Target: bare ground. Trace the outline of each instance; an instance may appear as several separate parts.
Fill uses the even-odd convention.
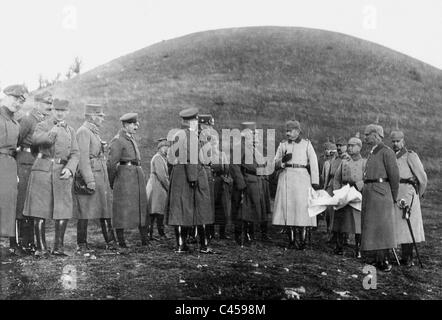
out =
[[[138,231],[134,230],[127,232],[128,243],[133,245],[121,254],[104,250],[103,239],[98,225],[91,224],[89,228],[89,243],[97,251],[88,257],[75,255],[76,228],[73,220],[69,224],[65,240],[70,257],[64,258],[52,257],[38,261],[31,257],[19,258],[8,256],[6,239],[1,241],[0,272],[0,299],[246,299],[296,299],[297,295],[301,299],[442,299],[442,258],[440,224],[441,226],[442,181],[432,181],[423,203],[426,243],[418,245],[425,268],[414,267],[410,269],[396,266],[391,273],[377,272],[377,290],[364,290],[362,283],[365,276],[362,270],[365,264],[353,258],[352,244],[346,248],[344,257],[332,255],[332,247],[324,243],[327,237],[323,220],[313,235],[311,248],[303,252],[285,249],[286,237],[273,227],[271,234],[273,241],[269,243],[257,242],[249,248],[241,248],[232,240],[214,240],[211,244],[217,255],[199,255],[195,244],[190,246],[193,250],[190,254],[180,255],[173,252],[175,243],[172,228],[167,228],[169,240],[151,243],[149,247],[140,247]],[[53,244],[53,226],[49,225],[48,243]]]

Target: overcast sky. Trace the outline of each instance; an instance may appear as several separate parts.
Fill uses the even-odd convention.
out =
[[[84,60],[84,72],[116,58],[160,41],[200,31],[223,28],[267,25],[308,27],[340,32],[378,43],[442,69],[442,0],[337,0],[333,1],[317,0],[158,0],[0,0],[0,88],[13,83],[25,83],[32,89],[36,88],[39,74],[53,79],[58,72],[65,73],[76,55]]]

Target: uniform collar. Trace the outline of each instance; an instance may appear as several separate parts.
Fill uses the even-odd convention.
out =
[[[120,131],[120,135],[124,137],[129,140],[133,140],[134,139],[133,135],[128,132],[127,131],[125,128],[122,128]]]
[[[385,147],[384,143],[382,142],[379,143],[379,144],[374,147],[373,148],[371,151],[372,154],[377,154],[381,149]]]
[[[360,153],[354,156],[351,156],[351,158],[353,161],[357,161],[361,159],[362,159],[362,157]]]
[[[93,123],[89,121],[85,121],[84,124],[84,126],[93,132],[93,133],[98,134],[99,134],[99,128]]]
[[[407,149],[405,147],[403,148],[397,152],[396,153],[396,158],[398,159],[403,156],[403,155],[407,153]]]
[[[53,123],[51,124],[58,125],[59,125],[65,128],[67,127],[67,124],[65,120],[59,121],[53,117],[49,120]]]
[[[290,144],[294,142],[298,144],[299,143],[300,143],[302,139],[299,135],[295,140],[291,140],[289,139],[287,140],[288,144]]]
[[[43,121],[46,117],[46,115],[45,115],[37,109],[35,108],[33,108],[30,113],[35,119],[39,122]]]
[[[12,120],[14,116],[14,112],[13,114],[7,107],[2,106],[1,108],[0,106],[0,114],[7,118]]]

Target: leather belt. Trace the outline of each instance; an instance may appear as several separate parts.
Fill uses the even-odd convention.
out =
[[[257,175],[256,171],[248,170],[247,168],[243,168],[244,173],[250,174],[253,175]]]
[[[16,152],[16,150],[12,149],[0,149],[0,153],[1,155],[5,155],[13,157]]]
[[[416,184],[413,180],[409,179],[400,179],[399,183],[406,184],[410,184],[414,186]]]
[[[29,147],[19,147],[19,149],[18,147],[19,151],[21,151],[31,153],[31,148]]]
[[[364,180],[364,183],[368,184],[369,183],[378,183],[389,182],[389,179],[387,178],[380,178],[376,179],[368,179]]]
[[[38,157],[44,159],[49,160],[56,164],[66,165],[68,162],[68,160],[59,158],[54,158],[44,155],[40,153],[39,153]]]
[[[287,164],[286,163],[285,168],[308,168],[304,165],[296,164]]]
[[[139,162],[137,161],[121,161],[120,160],[119,165],[134,166],[140,166]]]

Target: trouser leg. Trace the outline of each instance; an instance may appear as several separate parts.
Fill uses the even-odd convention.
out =
[[[127,248],[127,245],[125,241],[124,233],[124,229],[122,228],[117,228],[119,229],[115,229],[119,246],[122,248]]]

